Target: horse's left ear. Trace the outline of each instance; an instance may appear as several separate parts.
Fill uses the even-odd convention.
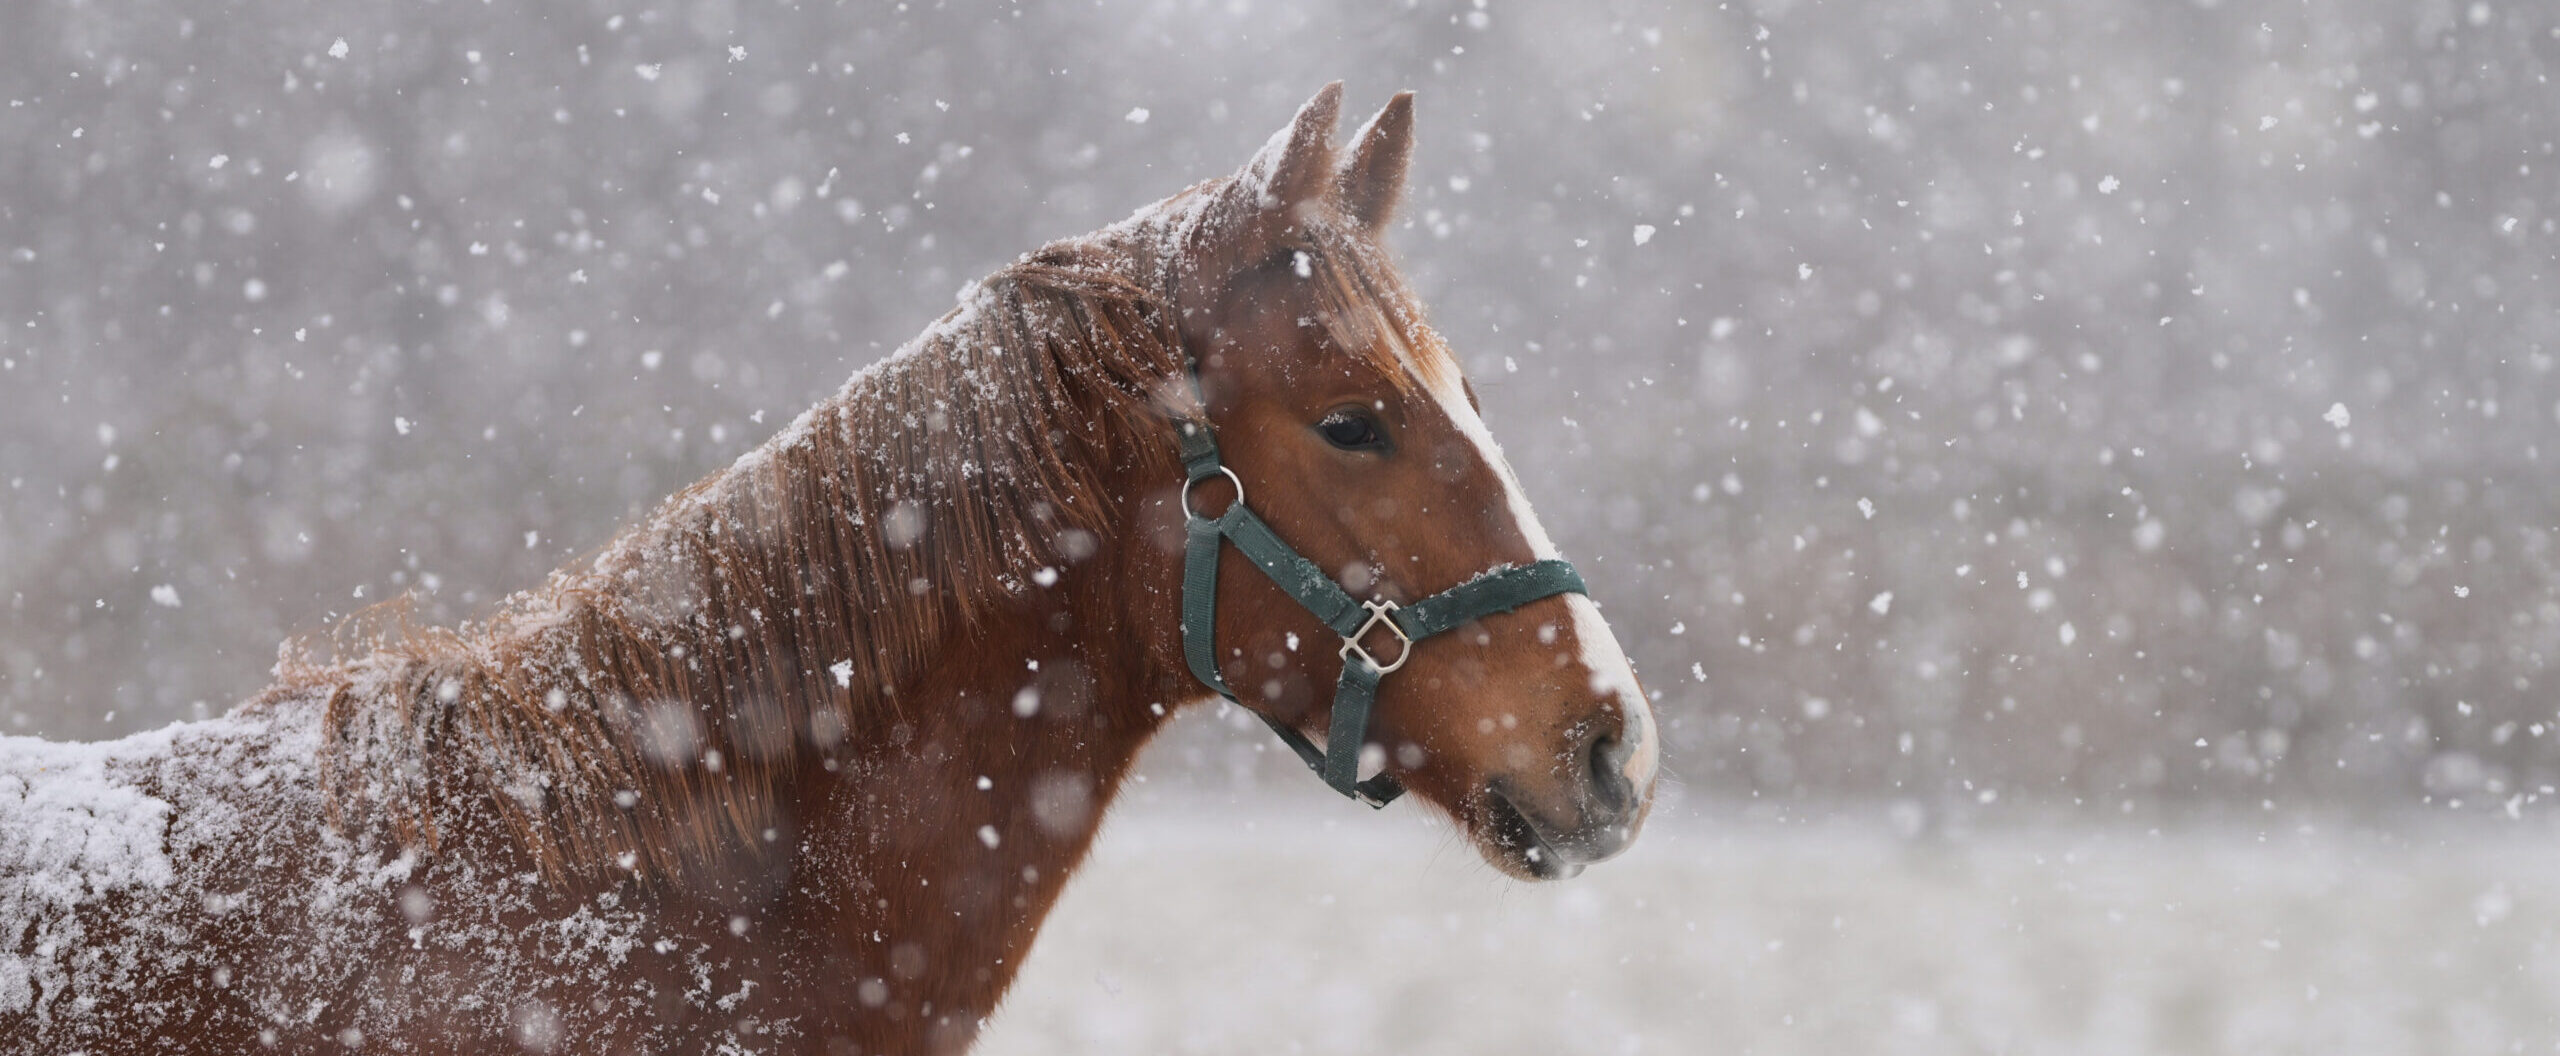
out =
[[[1323,87],[1298,112],[1289,126],[1273,136],[1244,168],[1245,185],[1257,194],[1261,208],[1287,208],[1321,195],[1332,170],[1329,140],[1338,119],[1342,87],[1338,80]]]
[[[1401,194],[1411,154],[1413,93],[1409,90],[1396,94],[1353,138],[1353,151],[1340,171],[1336,185],[1348,215],[1373,232],[1382,229],[1392,215]]]

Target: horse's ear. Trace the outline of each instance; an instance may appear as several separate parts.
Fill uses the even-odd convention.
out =
[[[1382,229],[1389,220],[1400,197],[1411,154],[1413,93],[1409,90],[1396,94],[1353,138],[1353,154],[1344,164],[1338,178],[1339,192],[1348,215],[1373,232]]]
[[[1258,194],[1261,207],[1270,208],[1294,205],[1322,194],[1331,172],[1329,140],[1338,118],[1342,86],[1338,80],[1323,87],[1297,113],[1289,126],[1276,133],[1243,169],[1244,183]]]

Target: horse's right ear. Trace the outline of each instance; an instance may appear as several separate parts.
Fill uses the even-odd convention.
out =
[[[1340,171],[1338,186],[1345,209],[1355,220],[1372,232],[1382,229],[1392,215],[1401,194],[1411,154],[1413,93],[1409,90],[1396,94],[1353,138],[1353,152]]]
[[[1329,141],[1339,113],[1342,85],[1338,80],[1323,87],[1297,113],[1289,126],[1276,133],[1242,170],[1243,184],[1258,196],[1256,204],[1265,209],[1293,206],[1322,194],[1332,169]]]

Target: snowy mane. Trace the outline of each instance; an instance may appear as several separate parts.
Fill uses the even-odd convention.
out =
[[[1106,466],[1177,479],[1170,433],[1155,403],[1184,368],[1178,338],[1163,306],[1169,259],[1197,210],[1157,209],[1089,238],[1054,243],[964,290],[961,305],[734,465],[684,490],[587,560],[508,600],[494,619],[453,629],[411,627],[399,602],[377,607],[334,637],[331,663],[291,646],[260,705],[326,696],[322,775],[340,822],[390,823],[400,841],[435,844],[458,796],[489,804],[552,878],[607,871],[670,875],[719,852],[759,846],[795,758],[898,737],[899,691],[955,631],[1093,546],[1103,505],[1092,492]]]

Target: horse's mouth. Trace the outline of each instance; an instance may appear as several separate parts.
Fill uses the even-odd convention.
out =
[[[1518,808],[1498,782],[1485,790],[1478,831],[1480,847],[1493,865],[1518,878],[1533,880],[1563,880],[1580,874],[1585,864],[1560,852],[1555,842],[1547,838],[1522,810]]]

